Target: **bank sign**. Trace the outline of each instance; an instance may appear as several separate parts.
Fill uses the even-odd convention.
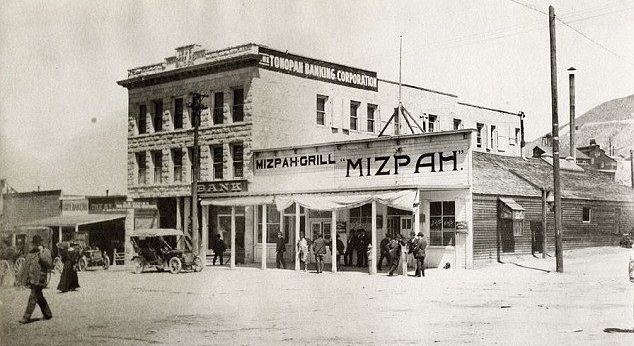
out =
[[[299,56],[278,51],[262,47],[259,47],[259,51],[260,59],[259,66],[266,69],[297,76],[367,90],[378,91],[378,81],[376,72],[367,71],[346,66],[309,58]]]
[[[396,186],[428,188],[464,188],[469,186],[469,174],[471,167],[469,158],[471,133],[460,133],[431,135],[433,140],[423,137],[405,138],[325,146],[309,149],[257,152],[253,160],[253,176],[252,192],[291,192],[338,191],[348,189],[371,189],[392,188]]]

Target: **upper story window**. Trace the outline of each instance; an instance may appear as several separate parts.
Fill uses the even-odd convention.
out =
[[[162,131],[163,117],[162,119],[163,113],[163,104],[162,100],[157,100],[153,101],[154,111],[154,112],[152,120],[154,132],[157,132]]]
[[[181,148],[177,148],[172,150],[172,159],[174,170],[174,174],[173,178],[174,182],[180,182],[182,181],[182,177],[183,153]]]
[[[367,107],[367,131],[373,133],[375,130],[375,116],[376,114],[377,106],[372,104],[368,104]]]
[[[137,124],[138,134],[145,134],[147,131],[147,106],[145,105],[139,105],[139,112],[137,120]]]
[[[477,132],[477,147],[480,148],[482,147],[482,143],[483,133],[484,124],[480,123],[478,123],[476,124]]]
[[[328,98],[327,96],[317,95],[316,104],[316,121],[318,125],[325,125],[326,105]]]
[[[214,95],[213,121],[214,124],[222,124],[224,119],[224,93],[222,92],[215,92]]]
[[[190,167],[190,178],[193,182],[194,175],[198,181],[199,177],[200,179],[200,160],[199,149],[194,147],[188,147],[188,157],[191,164]]]
[[[238,144],[233,144],[232,147],[233,174],[233,178],[240,178],[244,176],[244,158],[243,147],[242,143]]]
[[[183,98],[176,98],[174,101],[174,110],[173,123],[174,129],[182,129],[183,127],[183,119],[184,107]]]
[[[135,154],[136,158],[138,171],[137,170],[138,176],[138,181],[137,179],[138,184],[146,184],[147,167],[146,166],[146,153],[144,152],[139,152]]]
[[[430,202],[430,245],[441,246],[453,246],[455,243],[455,201],[442,201],[440,202]]]
[[[223,147],[221,146],[212,147],[213,171],[213,179],[220,180],[224,179],[223,178]]]
[[[234,89],[233,94],[233,111],[232,115],[234,124],[236,122],[242,122],[244,119],[244,89],[240,88],[241,89]]]
[[[436,128],[437,116],[435,115],[428,115],[428,126],[429,132],[434,132]]]
[[[496,134],[497,134],[495,125],[491,125],[490,128],[490,145],[491,149],[495,149],[496,148],[495,143],[495,139],[497,138]]]
[[[582,212],[582,222],[585,223],[589,223],[591,220],[591,209],[588,207],[583,207]]]
[[[458,130],[462,128],[462,120],[460,119],[454,118],[453,121],[453,130]]]
[[[152,157],[154,168],[154,183],[159,185],[162,181],[162,151],[158,150],[152,152]]]
[[[355,101],[351,101],[350,104],[350,130],[358,130],[358,109],[360,105],[360,103]]]

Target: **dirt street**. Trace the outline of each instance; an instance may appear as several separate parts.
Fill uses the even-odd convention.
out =
[[[61,294],[55,291],[59,276],[52,276],[52,287],[44,291],[55,316],[50,321],[39,320],[26,325],[19,325],[29,292],[25,289],[5,288],[0,290],[1,314],[0,345],[168,344],[172,345],[227,344],[466,344],[573,344],[634,345],[633,321],[634,283],[629,282],[627,272],[630,250],[615,248],[600,248],[565,252],[565,274],[554,273],[554,259],[525,257],[472,270],[428,270],[425,278],[374,276],[358,273],[317,274],[274,269],[263,271],[253,268],[206,267],[202,273],[146,273],[137,275],[112,268],[106,271],[99,269],[80,273],[80,291]],[[37,307],[33,318],[42,318]]]

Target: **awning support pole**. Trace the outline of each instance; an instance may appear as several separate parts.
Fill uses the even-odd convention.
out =
[[[262,213],[261,217],[262,223],[262,228],[261,251],[261,269],[266,269],[267,267],[266,263],[267,259],[267,253],[266,255],[267,249],[267,205],[263,203],[262,208]]]
[[[78,233],[79,229],[79,224],[76,224],[75,227],[75,232]]]
[[[203,261],[203,265],[206,265],[207,252],[208,248],[209,223],[209,205],[202,205],[201,226],[202,235],[201,240],[202,240],[201,249],[199,255]]]
[[[337,257],[336,234],[337,214],[337,210],[333,209],[331,215],[332,213],[331,220],[331,271],[334,273],[338,272],[337,271]]]
[[[300,225],[301,227],[300,220],[301,222],[300,213],[300,206],[296,201],[295,206],[295,250],[294,248],[295,256],[295,271],[299,271],[300,270],[300,266],[299,255],[298,246],[300,239]]]
[[[372,204],[371,218],[372,216],[371,225],[371,249],[368,264],[369,270],[369,274],[374,275],[377,273],[376,260],[377,235],[377,225],[376,221],[377,211],[377,204],[376,200],[373,200],[371,206]]]
[[[230,259],[230,267],[231,269],[235,268],[236,246],[235,247],[236,241],[235,242],[236,232],[236,207],[232,205],[231,210],[231,242],[230,246],[231,246],[230,252],[231,250]]]
[[[63,237],[62,226],[59,226],[58,229],[58,243],[63,241]]]

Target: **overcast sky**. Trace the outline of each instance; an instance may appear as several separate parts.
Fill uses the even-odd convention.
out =
[[[376,71],[380,78],[398,80],[399,35],[403,36],[403,82],[456,94],[464,102],[526,113],[527,138],[531,139],[550,130],[550,87],[548,17],[511,0],[457,1],[318,1],[103,1],[19,1],[3,0],[0,4],[0,175],[19,192],[40,189],[63,189],[63,193],[126,193],[127,90],[117,85],[116,80],[125,79],[129,68],[161,62],[165,57],[173,55],[175,47],[196,42],[211,50],[250,42],[259,43],[284,51]],[[577,115],[603,102],[634,93],[634,1],[563,1],[521,0],[525,5],[546,12],[552,3],[559,17],[604,47],[600,47],[560,23],[557,27],[557,58],[559,78],[560,119],[567,123],[568,111],[567,67],[577,67]]]

